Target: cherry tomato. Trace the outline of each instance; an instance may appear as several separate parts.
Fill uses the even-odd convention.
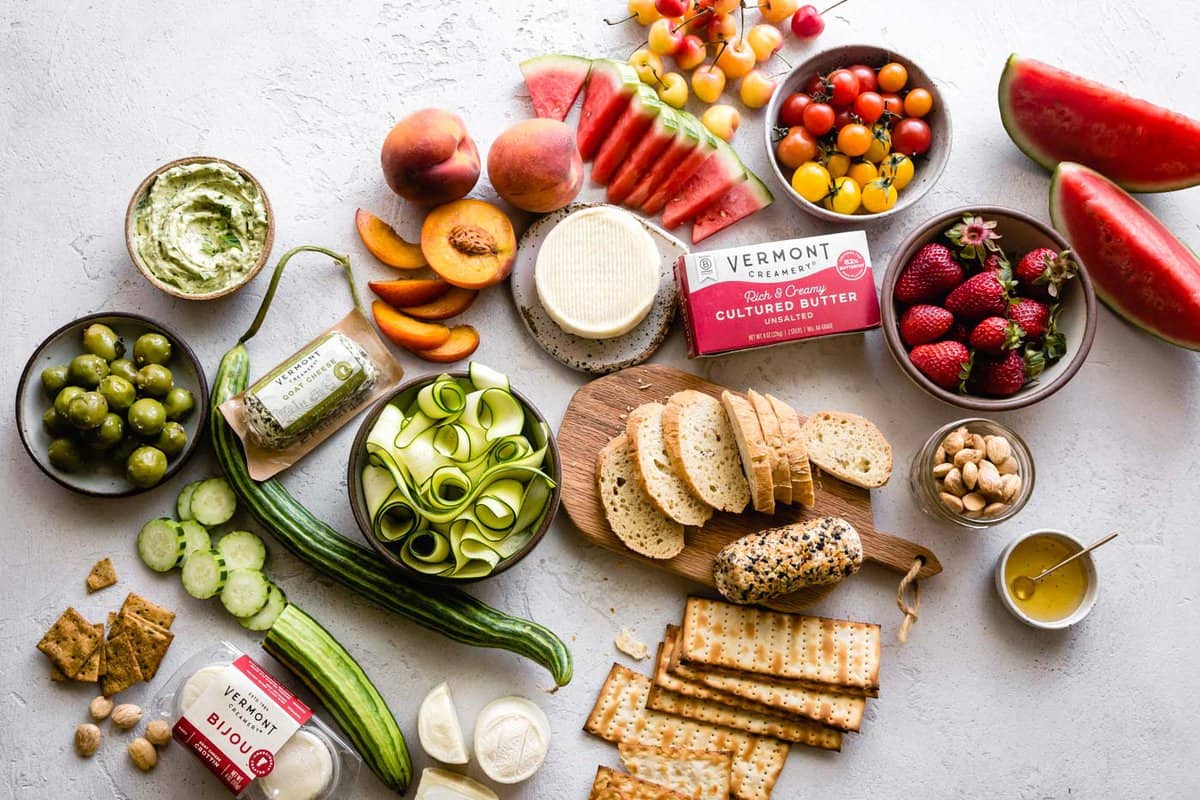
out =
[[[928,90],[921,88],[915,88],[908,92],[904,99],[904,110],[906,115],[910,117],[924,117],[932,109],[933,99],[931,94]]]
[[[884,102],[881,96],[873,91],[862,91],[855,100],[853,108],[856,115],[866,124],[873,124],[881,118],[884,112]]]
[[[835,110],[834,125],[834,130],[839,130],[855,121],[850,108],[840,108]]]
[[[807,162],[815,160],[819,152],[817,141],[811,133],[803,127],[797,126],[791,128],[786,136],[776,144],[776,154],[779,161],[787,168],[794,169]]]
[[[812,134],[818,137],[824,135],[834,128],[835,120],[835,113],[831,106],[822,102],[812,102],[803,110],[803,117],[804,127]]]
[[[786,98],[781,105],[779,117],[779,124],[788,127],[803,125],[803,111],[813,101],[809,95],[801,93],[794,93]]]
[[[831,88],[831,101],[834,106],[847,107],[853,103],[860,91],[858,79],[853,73],[846,69],[839,69],[832,72],[828,77],[828,82]]]
[[[884,104],[885,113],[901,118],[904,114],[904,105],[903,100],[898,94],[888,92],[880,94]]]
[[[862,64],[856,64],[846,68],[850,71],[855,74],[859,81],[860,92],[877,91],[878,85],[875,70],[869,66]]]
[[[791,185],[796,192],[810,202],[820,202],[828,193],[832,179],[828,171],[819,163],[807,162],[796,169],[791,179]]]
[[[813,76],[805,83],[803,91],[811,97],[815,97],[827,94],[827,88],[824,77],[818,74]]]
[[[892,131],[892,150],[909,156],[923,154],[928,150],[931,144],[931,130],[927,123],[920,119],[914,118],[907,118],[897,122]]]
[[[899,92],[906,85],[908,78],[907,69],[901,64],[892,61],[880,68],[877,77],[878,87],[887,92]]]
[[[863,155],[869,148],[872,140],[871,132],[866,126],[856,123],[850,123],[839,129],[837,140],[838,149],[847,156],[855,157]]]

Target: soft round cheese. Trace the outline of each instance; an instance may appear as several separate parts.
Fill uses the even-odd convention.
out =
[[[543,711],[530,700],[517,696],[507,696],[493,701],[480,712],[475,724],[474,745],[478,762],[487,776],[498,783],[513,784],[530,778],[541,766],[549,749],[550,733],[549,723]]]
[[[229,664],[212,664],[199,669],[188,678],[181,691],[180,708],[183,712],[191,707],[213,680],[227,668]]]
[[[566,332],[588,339],[603,339],[623,335],[635,327],[649,314],[659,287],[661,256],[651,235],[637,218],[625,211],[608,207],[592,207],[575,212],[558,223],[545,238],[537,254],[534,275],[538,298],[549,317]]]
[[[273,770],[259,780],[261,789],[271,800],[314,800],[322,795],[333,779],[333,758],[327,745],[314,734],[301,729],[285,742],[275,755]]]

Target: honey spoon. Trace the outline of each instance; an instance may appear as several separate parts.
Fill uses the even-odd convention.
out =
[[[1037,582],[1041,580],[1057,570],[1114,539],[1119,535],[1116,531],[1082,549],[1031,578],[1022,574],[1013,579],[1011,586],[1014,596],[1021,601],[1028,601],[1035,594]]]

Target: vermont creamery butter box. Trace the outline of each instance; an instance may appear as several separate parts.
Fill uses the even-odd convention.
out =
[[[678,259],[675,269],[690,357],[706,356],[870,329],[880,325],[879,306],[865,232],[848,232],[686,254]]]

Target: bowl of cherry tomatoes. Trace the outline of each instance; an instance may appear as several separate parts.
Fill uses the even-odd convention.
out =
[[[941,94],[926,73],[912,61],[888,49],[867,45],[846,45],[820,52],[792,69],[780,83],[768,106],[764,138],[772,170],[787,197],[808,213],[831,222],[861,222],[890,216],[917,202],[939,179],[949,158],[951,135],[950,115]]]

